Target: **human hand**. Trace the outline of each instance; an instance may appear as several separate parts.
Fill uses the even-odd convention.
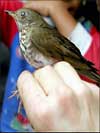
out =
[[[67,9],[69,6],[69,4],[68,4],[62,0],[57,1],[59,0],[55,1],[57,0],[32,0],[34,1],[30,1],[26,3],[25,3],[24,7],[29,8],[31,8],[36,11],[40,13],[41,15],[46,16],[51,16],[53,12],[54,15],[55,11],[56,13],[58,8],[59,10],[62,9]]]
[[[57,13],[57,9],[59,10],[66,9],[64,10],[69,10],[72,15],[74,15],[80,4],[80,0],[58,0],[60,1],[56,0],[55,1],[53,0],[45,0],[47,1],[43,0],[36,0],[28,2],[24,5],[26,6],[24,7],[31,8],[36,11],[45,16],[51,16],[53,12],[54,15],[56,11]]]
[[[44,16],[50,16],[56,26],[58,30],[63,36],[68,37],[69,35],[74,29],[77,23],[75,19],[73,17],[69,12],[68,9],[73,7],[73,5],[76,9],[76,5],[77,5],[75,1],[78,1],[79,3],[79,0],[73,0],[74,2],[74,4],[71,3],[73,2],[65,2],[68,0],[63,1],[65,0],[56,0],[58,1],[54,0],[33,0],[35,1],[30,1],[25,3],[24,7],[26,8],[30,8]]]
[[[60,62],[51,67],[52,66],[47,66],[43,68],[36,70],[32,75],[30,72],[26,71],[22,72],[22,73],[19,77],[17,85],[18,85],[19,92],[29,120],[30,120],[31,125],[33,126],[36,131],[98,131],[99,129],[99,89],[98,87],[94,85],[81,80],[74,69],[68,63],[64,62]]]

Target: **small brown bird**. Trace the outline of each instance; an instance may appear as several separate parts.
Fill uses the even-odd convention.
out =
[[[10,11],[5,11],[7,12],[14,18],[17,24],[19,30],[20,46],[22,52],[25,58],[28,62],[28,63],[37,68],[52,64],[58,61],[65,61],[70,63],[76,70],[79,74],[84,75],[89,78],[96,82],[99,86],[100,84],[100,75],[98,74],[98,70],[95,68],[93,63],[89,61],[86,60],[81,54],[81,53],[77,47],[71,42],[66,38],[59,33],[56,28],[53,28],[45,22],[42,16],[36,12],[35,12],[31,9],[23,8],[14,12]]]

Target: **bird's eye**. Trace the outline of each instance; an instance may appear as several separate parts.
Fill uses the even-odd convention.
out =
[[[25,16],[25,12],[23,10],[21,13],[22,18],[23,17]]]

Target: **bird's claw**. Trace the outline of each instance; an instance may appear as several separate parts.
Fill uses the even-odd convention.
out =
[[[13,92],[12,90],[12,95],[11,95],[7,98],[10,99],[14,97],[15,96],[17,96],[17,100],[19,98],[19,94],[18,90],[14,90]]]

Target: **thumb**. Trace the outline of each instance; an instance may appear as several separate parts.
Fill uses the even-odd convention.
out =
[[[30,8],[34,10],[34,11],[38,11],[39,13],[39,7],[40,9],[39,4],[40,6],[39,1],[37,1],[33,0],[35,1],[30,1],[25,3],[24,6],[26,8]]]

